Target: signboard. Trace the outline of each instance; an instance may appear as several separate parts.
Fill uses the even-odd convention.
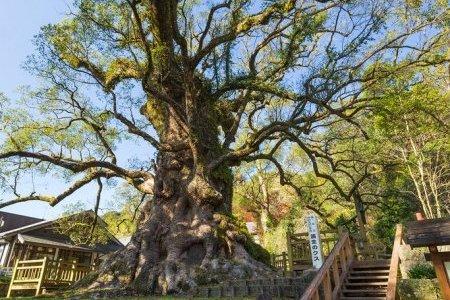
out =
[[[323,262],[323,257],[319,230],[318,226],[318,222],[317,218],[315,214],[309,214],[306,218],[308,233],[310,245],[313,268],[318,269],[322,266]]]

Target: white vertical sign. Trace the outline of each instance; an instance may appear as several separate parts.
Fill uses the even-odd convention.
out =
[[[308,231],[310,245],[313,268],[318,269],[322,266],[323,262],[323,257],[321,244],[320,235],[317,218],[315,214],[309,214],[306,218],[306,220]]]

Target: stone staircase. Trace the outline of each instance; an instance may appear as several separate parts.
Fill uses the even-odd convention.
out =
[[[390,260],[377,260],[371,261],[367,260],[365,261],[354,261],[351,266],[342,288],[340,298],[342,300],[371,300],[386,299],[387,288],[389,275]]]
[[[262,294],[276,298],[296,298],[304,292],[313,278],[315,273],[306,271],[304,275],[297,277],[278,277],[261,279],[245,280],[240,280],[225,282],[221,284],[215,285],[200,286],[196,295],[197,297],[214,298],[225,297],[229,298],[250,297],[256,297]]]

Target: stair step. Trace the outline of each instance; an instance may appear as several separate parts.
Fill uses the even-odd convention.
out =
[[[375,282],[358,282],[354,283],[350,282],[346,283],[345,286],[387,286],[388,282],[386,281],[377,281]]]
[[[376,272],[385,273],[389,273],[389,269],[383,268],[364,269],[359,269],[359,268],[357,269],[352,269],[348,272],[351,273],[357,273],[361,274],[373,272],[376,273]]]
[[[387,291],[387,287],[385,285],[384,287],[380,286],[345,286],[344,289],[349,291],[366,290],[376,292],[377,294],[380,293],[384,293]]]
[[[381,265],[376,265],[378,266],[368,266],[364,267],[360,266],[353,266],[351,270],[358,271],[378,270],[389,270],[390,268],[390,266],[389,265],[385,266]]]
[[[350,275],[363,275],[384,274],[388,274],[389,272],[389,270],[351,270],[350,273]]]
[[[351,273],[355,272],[356,273],[387,273],[389,272],[389,269],[383,269],[377,268],[379,269],[363,269],[365,270],[357,269],[351,269],[350,272]]]
[[[389,269],[390,265],[390,260],[377,260],[375,261],[357,261],[352,264],[352,269]]]
[[[342,292],[343,295],[347,296],[347,295],[366,296],[385,296],[386,294],[386,290],[366,289],[353,289],[355,290],[349,289],[343,289]]]
[[[356,297],[346,296],[342,296],[338,299],[343,300],[384,300],[387,298],[385,297]]]
[[[361,280],[376,281],[380,279],[385,279],[386,281],[389,277],[388,275],[384,276],[383,275],[369,276],[353,276],[351,275],[347,277],[350,280]]]

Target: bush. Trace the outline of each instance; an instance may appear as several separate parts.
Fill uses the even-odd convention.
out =
[[[443,299],[437,279],[401,279],[399,283],[397,289],[399,296],[399,300],[438,300]]]
[[[436,276],[435,271],[433,266],[429,264],[418,264],[414,266],[408,271],[408,277],[411,279],[431,279],[436,278]]]

